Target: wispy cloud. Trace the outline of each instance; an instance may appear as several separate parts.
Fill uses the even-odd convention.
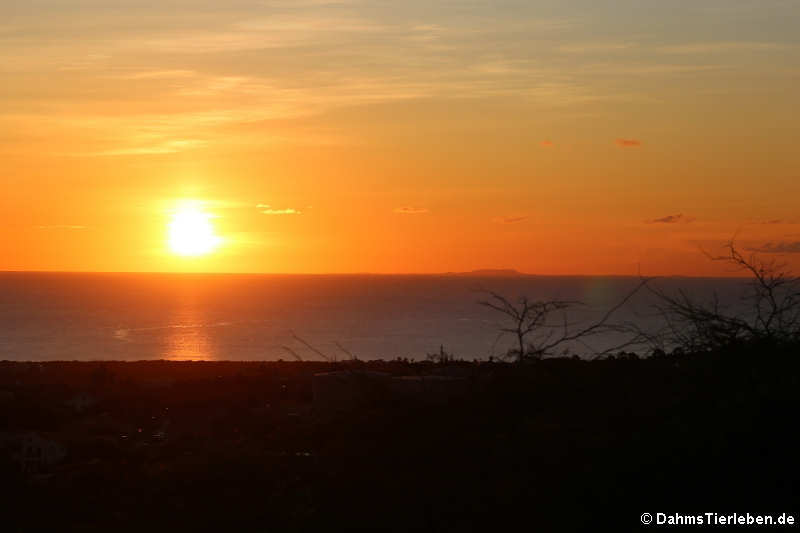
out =
[[[545,140],[540,143],[540,144],[542,147],[549,148],[554,146],[554,142],[553,142],[549,140]]]
[[[800,241],[782,241],[780,242],[768,242],[761,246],[748,248],[749,251],[772,254],[791,254],[800,253]]]
[[[646,223],[651,224],[666,224],[685,223],[689,223],[695,220],[693,217],[687,217],[682,214],[677,214],[673,215],[670,215],[659,218],[654,219],[645,221]]]
[[[266,6],[278,8],[295,7],[299,7],[303,8],[307,7],[324,6],[351,5],[359,3],[360,0],[261,0],[260,4]]]
[[[265,17],[247,19],[218,29],[210,29],[165,33],[129,45],[157,51],[186,54],[199,54],[287,48],[305,45],[316,45],[334,42],[346,35],[375,33],[389,30],[385,26],[369,19],[352,16],[337,16],[329,14],[301,14],[283,13]]]
[[[192,77],[198,74],[194,71],[190,70],[172,69],[156,69],[154,70],[143,70],[116,76],[122,79],[135,80],[139,80],[154,79],[152,80],[162,79],[183,78]]]
[[[611,62],[595,63],[581,66],[580,70],[585,73],[606,76],[634,76],[638,77],[647,76],[675,76],[685,74],[690,74],[719,71],[725,67],[719,64],[658,63],[652,61],[644,62]]]
[[[568,66],[529,54],[513,43],[532,34],[557,44],[562,31],[582,25],[580,20],[568,18],[538,18],[534,9],[519,17],[489,12],[485,15],[425,19],[383,16],[380,9],[350,9],[351,0],[260,1],[248,16],[236,7],[214,9],[211,17],[203,5],[185,17],[172,19],[173,13],[131,29],[125,19],[103,12],[98,17],[109,17],[108,24],[92,23],[92,39],[61,39],[60,34],[48,41],[19,41],[14,48],[0,48],[0,73],[21,54],[25,71],[51,71],[53,62],[61,64],[79,57],[83,71],[74,75],[80,96],[72,102],[42,91],[43,96],[18,91],[30,105],[31,123],[60,122],[61,129],[82,135],[68,155],[100,157],[176,153],[206,146],[237,145],[294,142],[317,144],[340,144],[347,135],[278,127],[252,134],[258,121],[314,118],[339,109],[414,100],[437,99],[520,98],[526,104],[552,108],[584,105],[607,100],[628,100],[629,95],[599,87],[584,77],[583,66]],[[96,53],[96,43],[102,43],[103,56]],[[39,98],[47,98],[48,106],[34,102]]]
[[[81,225],[76,225],[58,224],[56,225],[39,225],[35,226],[36,229],[49,230],[82,230],[88,227]]]
[[[530,217],[526,215],[520,215],[518,216],[505,216],[494,219],[496,222],[504,224],[513,224],[525,221]]]
[[[394,213],[405,214],[422,214],[430,212],[428,209],[423,207],[409,206],[399,207],[394,209]]]
[[[755,218],[745,221],[749,224],[768,225],[793,225],[800,224],[800,219],[794,218]]]
[[[777,219],[753,219],[747,221],[751,224],[766,225],[773,225],[790,223],[784,220],[775,218]]]
[[[297,215],[302,214],[302,211],[294,208],[275,208],[268,204],[257,204],[257,208],[259,209],[262,214],[269,215]]]
[[[729,52],[766,51],[785,48],[786,46],[782,44],[769,42],[755,42],[733,41],[731,42],[711,42],[691,43],[676,45],[662,46],[657,49],[660,53],[675,54],[684,54],[688,55],[699,54],[709,54]]]
[[[623,148],[638,147],[642,145],[642,141],[635,139],[627,139],[619,138],[615,141],[618,146]]]
[[[103,54],[86,54],[84,56],[72,59],[59,65],[56,70],[63,71],[75,71],[88,70],[96,67],[112,58],[111,56]]]
[[[190,10],[157,9],[132,27],[127,4],[85,13],[81,9],[65,10],[66,19],[36,16],[35,9],[23,22],[31,28],[11,32],[16,21],[0,32],[0,74],[19,70],[27,75],[0,79],[0,85],[20,83],[9,91],[19,102],[8,100],[8,109],[36,115],[28,122],[50,132],[49,123],[61,120],[63,132],[75,133],[71,149],[83,155],[106,156],[169,154],[211,145],[215,148],[286,142],[320,144],[345,143],[358,135],[326,125],[324,133],[292,127],[255,131],[260,121],[307,119],[361,106],[421,100],[496,99],[550,109],[575,108],[575,113],[603,114],[604,102],[660,101],[659,91],[623,79],[630,77],[651,81],[654,76],[669,78],[707,71],[709,80],[730,61],[729,56],[698,61],[687,55],[712,50],[765,50],[780,47],[777,43],[749,42],[681,43],[668,36],[587,31],[596,24],[570,10],[554,10],[547,19],[533,3],[502,11],[476,2],[456,15],[437,8],[421,19],[416,8],[398,11],[380,4],[365,6],[363,0],[257,0],[243,9],[240,1],[218,6],[202,2]],[[59,73],[65,91],[26,81],[65,66],[81,71]],[[154,136],[142,141],[141,133]]]
[[[583,43],[574,43],[557,46],[556,51],[567,54],[581,54],[604,53],[618,52],[630,49],[636,46],[634,43],[622,42],[618,43],[602,42],[587,42]]]
[[[143,155],[153,155],[172,154],[192,149],[200,148],[206,145],[207,141],[192,139],[180,139],[178,140],[167,140],[153,144],[117,148],[113,149],[90,152],[78,152],[61,154],[73,157],[107,157],[120,156]]]

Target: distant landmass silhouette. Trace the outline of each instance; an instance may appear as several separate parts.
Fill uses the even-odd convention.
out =
[[[528,275],[513,269],[480,269],[464,272],[447,272],[446,275],[465,276],[491,276],[502,277],[523,276]]]

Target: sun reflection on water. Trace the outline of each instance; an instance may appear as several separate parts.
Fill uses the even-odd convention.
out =
[[[200,305],[191,294],[186,294],[181,300],[171,324],[166,339],[166,349],[163,358],[169,360],[214,360],[218,358],[209,336],[209,326]]]

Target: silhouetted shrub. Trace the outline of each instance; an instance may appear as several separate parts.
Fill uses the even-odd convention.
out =
[[[645,281],[649,289],[658,299],[656,307],[666,324],[660,331],[639,333],[648,338],[653,349],[662,352],[666,350],[694,353],[709,352],[727,349],[742,345],[756,345],[772,347],[800,344],[800,279],[786,270],[785,266],[772,261],[764,261],[755,254],[745,258],[732,241],[727,244],[727,255],[712,257],[715,261],[724,261],[749,274],[750,280],[745,283],[745,292],[742,297],[745,307],[738,313],[734,314],[724,308],[715,294],[711,302],[703,303],[680,289],[674,295]]]

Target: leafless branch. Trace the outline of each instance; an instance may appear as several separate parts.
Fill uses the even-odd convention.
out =
[[[611,324],[610,320],[650,279],[644,279],[618,303],[607,311],[599,320],[587,326],[574,330],[581,323],[568,321],[565,310],[583,304],[577,301],[559,300],[532,301],[526,297],[522,297],[514,304],[498,293],[488,292],[490,298],[479,303],[506,316],[510,322],[510,326],[500,327],[501,332],[513,334],[516,338],[517,349],[512,353],[518,362],[530,358],[537,359],[555,353],[558,348],[574,342],[593,350],[585,341],[588,337],[609,332],[626,333],[633,332],[630,328],[621,324]],[[626,341],[620,346],[626,347],[644,342],[638,333]],[[563,311],[560,322],[554,322],[550,320],[551,315],[559,311]]]
[[[698,303],[682,290],[673,295],[654,287],[648,287],[658,300],[657,309],[665,320],[668,329],[663,336],[671,348],[679,348],[688,352],[708,351],[743,343],[763,341],[773,343],[800,342],[800,278],[792,275],[782,263],[762,260],[755,252],[746,258],[731,239],[725,246],[726,254],[715,256],[705,253],[711,260],[729,263],[737,269],[746,272],[750,278],[743,300],[748,304],[748,311],[735,315],[725,312],[716,294],[709,304]]]
[[[293,332],[289,331],[294,339],[302,344],[310,350],[323,358],[326,362],[336,362],[335,357],[331,357],[309,344],[308,342],[298,336]]]

